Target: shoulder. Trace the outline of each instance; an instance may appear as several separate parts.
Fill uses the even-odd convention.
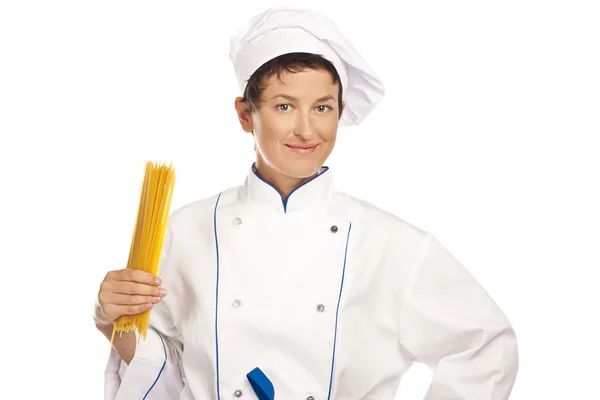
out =
[[[370,230],[375,230],[378,232],[397,238],[401,238],[406,240],[420,242],[428,236],[429,232],[421,227],[418,226],[399,215],[393,213],[376,205],[371,202],[356,197],[343,192],[336,192],[337,199],[349,207],[354,219],[363,226]]]

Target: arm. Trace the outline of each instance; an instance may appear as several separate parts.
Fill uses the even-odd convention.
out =
[[[182,359],[183,347],[181,334],[177,328],[172,316],[171,305],[175,291],[170,288],[172,280],[169,275],[176,272],[168,267],[169,254],[172,237],[168,227],[161,257],[159,273],[168,295],[154,306],[151,313],[150,324],[145,341],[137,338],[137,333],[131,332],[124,334],[117,343],[118,332],[115,336],[115,340],[105,372],[105,400],[154,399],[179,399],[183,384]],[[109,332],[103,332],[109,340],[112,334],[112,324]],[[131,351],[131,361],[127,364],[127,354]]]
[[[125,364],[129,365],[135,353],[137,340],[135,332],[128,332],[124,333],[115,333],[114,339],[112,345],[122,359]],[[113,332],[113,325],[103,325],[96,323],[96,327],[107,339],[110,343]]]
[[[412,271],[405,290],[399,326],[400,344],[414,359],[427,365],[433,370],[433,378],[424,400],[503,400],[508,399],[516,378],[518,367],[518,353],[515,333],[506,316],[474,278],[429,232],[424,239],[420,259]]]

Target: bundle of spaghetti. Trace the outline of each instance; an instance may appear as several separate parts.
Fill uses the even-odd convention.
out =
[[[170,209],[175,179],[175,172],[171,164],[169,165],[148,161],[146,165],[138,209],[129,255],[127,267],[146,271],[158,276],[162,251]],[[127,332],[137,330],[140,339],[146,339],[151,313],[151,309],[136,315],[124,315],[113,322],[113,332],[111,340],[111,347],[114,339],[115,332]]]

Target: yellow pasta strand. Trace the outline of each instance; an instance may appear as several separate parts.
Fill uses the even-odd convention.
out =
[[[160,260],[170,209],[175,179],[175,171],[170,163],[168,167],[164,162],[161,166],[155,162],[148,161],[146,165],[136,220],[129,253],[127,268],[133,268],[149,272],[157,276],[159,271]],[[111,340],[111,347],[116,332],[122,333],[137,330],[141,339],[146,339],[150,319],[151,309],[140,314],[122,316],[113,322],[113,334]]]

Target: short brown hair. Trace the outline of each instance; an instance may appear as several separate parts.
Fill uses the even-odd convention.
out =
[[[330,61],[319,55],[310,53],[295,52],[282,55],[272,59],[265,63],[254,72],[247,82],[243,97],[241,101],[248,104],[244,111],[250,113],[260,108],[260,98],[265,88],[265,81],[275,74],[280,81],[281,75],[284,71],[294,73],[307,69],[322,70],[329,72],[332,78],[332,84],[339,84],[338,99],[339,118],[341,117],[342,107],[342,96],[343,90],[340,77],[335,67]]]

